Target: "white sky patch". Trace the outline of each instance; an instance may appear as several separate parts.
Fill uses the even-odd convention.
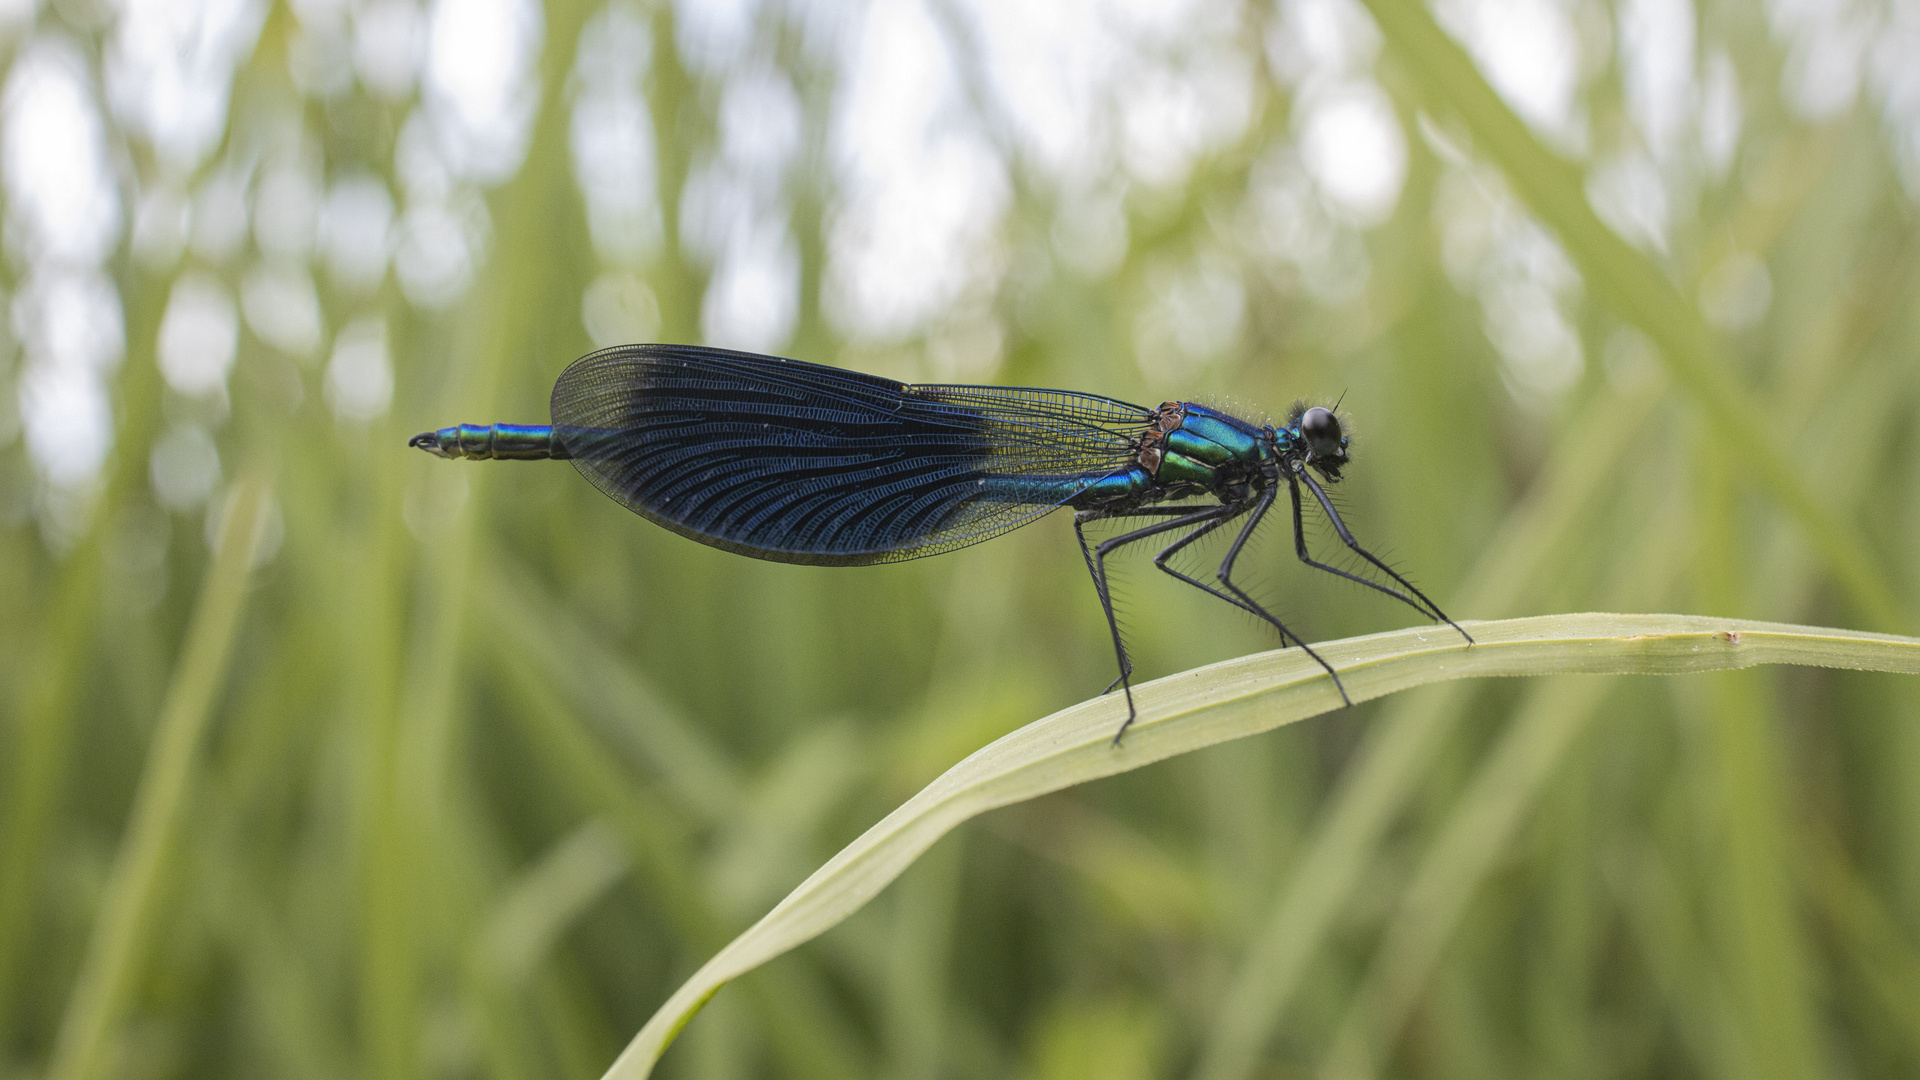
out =
[[[1067,179],[1066,187],[1081,187],[1108,170],[1111,162],[1110,125],[1106,122],[1107,90],[1125,53],[1101,0],[1061,0],[1049,3],[1030,3],[1023,0],[983,0],[968,10],[980,33],[984,58],[999,110],[1011,124],[1022,150],[1047,173]]]
[[[1708,55],[1705,65],[1700,107],[1700,129],[1701,150],[1709,175],[1715,178],[1723,178],[1731,167],[1738,148],[1743,118],[1743,108],[1737,71],[1725,50],[1716,48]]]
[[[1249,171],[1249,196],[1244,212],[1250,220],[1250,227],[1242,232],[1242,242],[1267,262],[1288,261],[1307,267],[1323,258],[1331,248],[1336,227],[1326,214],[1312,180],[1302,165],[1296,148],[1283,146],[1269,150]]]
[[[282,352],[300,360],[310,360],[320,347],[324,333],[324,321],[314,283],[303,263],[276,262],[256,266],[247,276],[241,288],[242,307],[247,324],[258,338]]]
[[[1249,196],[1240,213],[1247,226],[1238,234],[1241,246],[1268,268],[1289,266],[1296,286],[1323,304],[1335,307],[1359,297],[1370,279],[1371,265],[1364,241],[1351,226],[1351,217],[1333,205],[1301,161],[1297,147],[1283,144],[1268,150],[1249,175]]]
[[[721,258],[730,236],[748,228],[757,208],[756,195],[747,178],[728,168],[724,160],[716,157],[699,161],[691,167],[683,190],[680,211],[680,236],[682,244],[689,252],[711,266]]]
[[[571,128],[576,177],[586,199],[590,233],[602,259],[634,266],[647,260],[658,247],[663,232],[657,194],[652,122],[644,102],[634,95],[584,97],[575,105]]]
[[[76,269],[46,264],[35,267],[14,297],[11,310],[15,332],[33,363],[46,363],[103,376],[115,370],[124,355],[124,327],[120,299],[112,281],[97,268]]]
[[[326,99],[336,98],[352,90],[355,78],[355,49],[353,28],[349,23],[349,0],[288,0],[288,6],[298,18],[298,25],[289,33],[286,45],[289,78],[296,90],[304,95]],[[424,41],[418,47],[424,49]]]
[[[586,202],[590,234],[602,259],[634,268],[646,262],[659,247],[663,230],[658,194],[657,158],[652,117],[642,91],[653,48],[651,33],[640,11],[628,2],[616,2],[591,18],[581,32],[574,75],[578,93],[572,110],[570,133],[575,175]]]
[[[0,32],[10,32],[31,22],[40,7],[38,0],[0,0]]]
[[[702,310],[703,335],[709,343],[758,351],[776,351],[790,336],[798,316],[799,256],[787,221],[786,175],[801,138],[801,105],[792,84],[784,73],[753,63],[735,72],[726,82],[720,107],[720,158],[701,169],[687,192],[684,230],[691,245],[715,262]]]
[[[1242,212],[1250,227],[1242,234],[1242,244],[1268,267],[1290,266],[1295,285],[1325,305],[1340,305],[1359,297],[1371,277],[1371,263],[1359,231],[1390,218],[1404,186],[1407,166],[1406,136],[1389,99],[1371,73],[1382,42],[1372,19],[1355,0],[1282,0],[1265,42],[1267,62],[1275,77],[1293,89],[1292,121],[1297,143],[1268,151],[1249,177],[1249,196]]]
[[[1480,297],[1484,331],[1502,359],[1502,380],[1519,405],[1542,412],[1552,407],[1579,379],[1585,367],[1584,348],[1570,313],[1577,309],[1582,284],[1576,270],[1555,241],[1521,209],[1497,174],[1456,164],[1443,173],[1436,191],[1436,217],[1441,224],[1443,265],[1457,288]]]
[[[336,11],[310,5],[296,1],[291,5],[300,15],[300,25],[287,36],[288,75],[291,83],[300,94],[323,99],[337,98],[351,89],[354,79],[352,42]]]
[[[38,38],[26,44],[12,66],[0,104],[6,122],[0,140],[9,213],[27,247],[18,253],[32,259],[49,258],[73,265],[102,262],[117,243],[121,222],[121,205],[108,159],[102,120],[91,93],[85,60],[70,46],[56,39]]]
[[[1023,156],[1067,192],[1089,191],[1111,172],[1116,154],[1134,176],[1152,185],[1174,185],[1185,178],[1196,158],[1236,138],[1250,118],[1254,68],[1234,6],[1186,0],[1164,3],[1137,3],[1126,0],[1062,0],[1050,3],[984,0],[965,9],[977,33],[996,118],[1007,123]]]
[[[460,217],[444,203],[423,202],[410,207],[399,220],[394,264],[402,289],[411,303],[426,309],[446,308],[463,295],[473,281],[478,254],[474,240]]]
[[[334,27],[344,18],[349,4],[348,0],[288,0],[288,5],[303,25]]]
[[[112,437],[111,418],[106,395],[97,376],[82,369],[40,363],[26,369],[19,383],[19,404],[27,447],[49,482],[60,488],[79,488],[93,479],[104,462]]]
[[[832,150],[841,183],[831,225],[827,305],[836,322],[853,335],[883,340],[913,333],[971,288],[982,288],[999,274],[993,244],[1010,195],[1003,165],[991,144],[970,124],[953,59],[938,27],[920,3],[900,2],[873,6],[852,40],[846,87],[833,121]]]
[[[754,0],[680,0],[674,4],[675,32],[680,53],[686,62],[696,70],[712,75],[724,72],[741,60],[751,46],[758,3]]]
[[[457,173],[483,183],[496,183],[513,174],[523,160],[538,99],[535,67],[543,35],[542,13],[534,0],[435,0],[429,20],[424,96],[446,161]]]
[[[1268,61],[1277,76],[1303,91],[1312,91],[1322,83],[1343,81],[1370,69],[1380,47],[1379,33],[1370,16],[1353,0],[1282,0],[1279,18],[1272,23],[1266,46]]]
[[[1816,121],[1833,118],[1853,107],[1866,69],[1865,54],[1875,35],[1875,13],[1866,6],[1846,0],[1772,0],[1766,5],[1775,37],[1787,46],[1787,62],[1782,74],[1782,93],[1788,105],[1803,118]],[[1907,63],[1916,62],[1910,54]]]
[[[1641,153],[1631,152],[1601,163],[1590,170],[1586,184],[1587,197],[1597,214],[1624,239],[1646,250],[1666,252],[1670,212],[1668,195],[1662,175],[1653,160]]]
[[[351,423],[364,423],[383,415],[390,405],[394,386],[394,375],[387,342],[387,325],[383,316],[365,316],[348,323],[339,334],[324,377],[324,392],[338,419]]]
[[[323,202],[318,221],[319,241],[335,284],[344,290],[363,292],[373,289],[384,279],[392,241],[394,202],[385,182],[370,173],[354,173],[336,180]]]
[[[1298,119],[1302,160],[1329,202],[1361,228],[1378,224],[1392,214],[1406,176],[1407,156],[1405,137],[1389,100],[1376,84],[1368,81],[1345,84],[1316,94],[1304,106],[1304,119]]]
[[[239,325],[236,307],[224,284],[204,272],[188,272],[176,280],[160,325],[157,346],[159,367],[169,387],[186,396],[203,396],[223,391],[236,354]]]
[[[1870,58],[1870,72],[1875,92],[1881,103],[1884,124],[1902,179],[1911,198],[1920,203],[1920,60],[1920,0],[1897,0],[1890,5],[1886,22],[1878,32]]]
[[[704,340],[709,344],[758,352],[778,352],[789,339],[797,319],[798,253],[784,231],[742,229],[740,241],[729,246],[708,285],[703,302],[702,327]]]
[[[119,298],[111,281],[97,269],[73,270],[44,265],[35,269],[12,301],[14,328],[26,350],[28,362],[18,384],[18,405],[28,449],[48,480],[60,488],[80,488],[95,476],[111,445],[112,425],[104,378],[119,364],[124,352],[123,319]]]
[[[26,362],[17,387],[20,420],[31,455],[49,481],[59,488],[81,489],[93,478],[111,446],[112,424],[105,379],[124,353],[124,321],[119,295],[98,266],[118,243],[122,211],[106,148],[102,118],[91,93],[85,58],[59,39],[39,38],[23,43],[0,95],[0,178],[5,179],[8,246],[32,266],[11,307],[16,334],[25,346]]]
[[[402,100],[411,92],[420,68],[425,36],[425,20],[415,0],[374,0],[355,11],[353,22],[353,64],[362,84],[376,95],[391,100]]]
[[[182,173],[193,168],[219,143],[224,131],[235,68],[254,50],[267,5],[259,0],[125,0],[105,56],[105,83],[115,112],[127,129],[145,137],[160,157]]]
[[[1551,402],[1576,384],[1584,367],[1582,344],[1551,290],[1533,279],[1518,278],[1492,283],[1481,295],[1484,310],[1483,329],[1506,363],[1503,374],[1516,397],[1525,404]]]
[[[1628,110],[1645,145],[1656,161],[1666,164],[1680,152],[1696,107],[1695,56],[1695,12],[1691,0],[1626,0],[1619,12],[1619,48]]]
[[[1578,148],[1585,139],[1583,119],[1574,112],[1580,56],[1573,22],[1562,0],[1443,0],[1435,12],[1454,35],[1462,40],[1495,89],[1538,131],[1563,147]]]
[[[1177,69],[1149,67],[1136,78],[1121,80],[1115,87],[1121,109],[1122,157],[1131,173],[1150,185],[1173,186],[1185,182],[1195,161],[1203,154],[1228,143],[1244,129],[1251,115],[1253,70],[1251,59],[1236,51],[1206,52],[1207,60]]]
[[[757,65],[743,69],[728,79],[723,92],[719,114],[719,131],[722,156],[732,165],[749,176],[765,181],[778,181],[800,144],[802,115],[800,101],[790,79],[778,71]]]
[[[467,184],[458,182],[432,122],[418,109],[403,125],[395,147],[395,168],[406,194],[407,206],[392,229],[393,265],[405,296],[415,305],[430,309],[446,308],[461,296],[471,284],[490,241],[491,224],[484,200]]]

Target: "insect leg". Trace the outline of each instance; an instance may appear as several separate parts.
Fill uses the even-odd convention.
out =
[[[1268,487],[1253,505],[1251,514],[1236,536],[1220,566],[1216,576],[1223,587],[1231,592],[1249,608],[1278,628],[1284,639],[1291,636],[1303,651],[1326,670],[1345,703],[1351,707],[1352,702],[1334,668],[1298,635],[1287,629],[1284,624],[1260,605],[1248,594],[1232,582],[1231,575],[1239,554],[1271,506],[1276,496],[1276,488]]]
[[[1101,694],[1106,694],[1125,683],[1132,667],[1123,644],[1101,563],[1097,562],[1084,536],[1083,525],[1086,520],[1098,520],[1104,516],[1094,512],[1085,512],[1074,515],[1074,526],[1078,542],[1110,628],[1120,674]],[[1127,694],[1130,720],[1134,713],[1129,688]]]
[[[1352,550],[1385,573],[1425,604],[1427,609],[1462,635],[1471,646],[1475,640],[1416,587],[1374,555],[1361,547],[1346,526],[1322,488],[1303,468],[1289,475],[1304,481],[1332,523],[1343,542]],[[1374,584],[1374,587],[1392,595],[1392,591]],[[1296,538],[1300,535],[1296,524]]]
[[[1157,554],[1153,561],[1157,568],[1180,581],[1263,619],[1268,618],[1265,612],[1256,606],[1251,606],[1234,596],[1186,574],[1168,564],[1168,560],[1190,544],[1206,536],[1231,519],[1233,515],[1226,515],[1204,524],[1183,536]],[[1291,635],[1281,627],[1281,643],[1284,648]],[[1235,514],[1248,508],[1243,505]]]
[[[1104,560],[1115,549],[1146,538],[1229,515],[1233,509],[1222,505],[1189,512],[1181,510],[1176,517],[1167,512],[1177,508],[1155,508],[1142,513],[1111,514],[1100,511],[1084,511],[1075,515],[1074,523],[1077,537],[1108,621],[1120,669],[1120,677],[1104,692],[1110,692],[1116,684],[1124,690],[1128,707],[1128,717],[1114,736],[1115,746],[1136,717],[1129,679],[1132,667],[1119,630],[1104,569]],[[1109,539],[1090,550],[1084,536],[1083,523],[1109,517],[1164,516],[1166,520]]]
[[[1187,525],[1193,521],[1220,516],[1225,507],[1208,507],[1198,511],[1188,507],[1142,507],[1122,512],[1083,511],[1075,515],[1076,530],[1090,571],[1094,574],[1097,588],[1104,586],[1104,557],[1121,546]],[[1087,546],[1079,527],[1082,523],[1097,520],[1118,520],[1139,517],[1180,518],[1161,527],[1151,526],[1107,540],[1099,546],[1097,559]],[[1108,693],[1121,684],[1117,678],[1103,693]],[[1130,664],[1125,666],[1127,673],[1131,670]],[[1234,603],[1231,597],[1222,597]]]
[[[1412,606],[1424,616],[1436,617],[1444,621],[1446,617],[1434,609],[1430,610],[1430,605],[1424,606],[1412,597],[1400,591],[1316,560],[1309,556],[1303,525],[1302,504],[1299,492],[1298,481],[1290,475],[1289,481],[1293,512],[1293,531],[1296,553],[1303,563],[1383,593]]]

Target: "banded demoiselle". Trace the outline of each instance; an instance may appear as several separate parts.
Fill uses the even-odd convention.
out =
[[[1472,639],[1415,586],[1356,541],[1325,491],[1349,462],[1348,439],[1332,410],[1296,404],[1283,425],[1255,423],[1194,402],[1167,402],[1154,410],[1098,395],[1058,390],[966,385],[916,385],[800,361],[685,345],[628,345],[590,353],[565,369],[551,394],[551,426],[464,424],[414,436],[409,444],[446,458],[566,459],[602,492],[643,517],[699,542],[758,559],[814,565],[865,565],[934,555],[984,541],[1066,506],[1109,626],[1117,662],[1129,713],[1114,742],[1133,724],[1132,666],[1115,615],[1105,562],[1116,549],[1177,533],[1152,559],[1158,569],[1263,620],[1324,667],[1345,702],[1352,704],[1334,667],[1233,580],[1237,559],[1284,486],[1290,495],[1295,553],[1302,562],[1394,597]],[[1311,558],[1302,527],[1303,484],[1346,546],[1394,582],[1383,584]],[[1239,527],[1210,585],[1170,564],[1182,550],[1235,520]],[[1104,519],[1137,523],[1151,521],[1090,547],[1084,526]]]

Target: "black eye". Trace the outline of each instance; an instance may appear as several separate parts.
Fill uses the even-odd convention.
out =
[[[1343,444],[1342,434],[1339,422],[1332,412],[1324,408],[1316,407],[1307,410],[1301,417],[1299,428],[1311,452],[1317,456],[1337,456]]]

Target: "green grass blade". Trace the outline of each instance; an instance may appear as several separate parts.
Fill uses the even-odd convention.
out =
[[[1413,880],[1379,947],[1367,980],[1347,1012],[1322,1074],[1349,1078],[1375,1075],[1381,1055],[1407,1020],[1471,902],[1568,751],[1599,711],[1608,685],[1587,679],[1555,679],[1539,683],[1449,818],[1444,834],[1423,857]]]
[[[201,740],[219,687],[223,684],[270,489],[262,478],[240,480],[230,498],[216,556],[207,574],[181,656],[172,679],[136,793],[130,818],[62,1021],[48,1077],[52,1080],[80,1080],[97,1074],[104,1063],[103,1050],[144,955],[149,918],[188,793]]]
[[[1690,899],[1679,876],[1654,845],[1645,845],[1618,860],[1614,867],[1626,928],[1658,994],[1672,1030],[1694,1067],[1691,1074],[1730,1080],[1755,1076],[1759,1071],[1723,968],[1715,962],[1708,939],[1698,929]]]
[[[1392,822],[1418,784],[1416,778],[1448,740],[1463,715],[1470,695],[1462,684],[1396,700],[1366,734],[1352,766],[1345,771],[1302,856],[1239,963],[1238,972],[1219,1002],[1194,1075],[1202,1080],[1241,1080],[1254,1074],[1268,1033],[1281,1021],[1311,959],[1354,892]],[[1459,609],[1490,616],[1512,611],[1546,574],[1555,553],[1577,528],[1641,430],[1664,388],[1663,379],[1646,379],[1629,393],[1604,398],[1589,406],[1522,505],[1511,514],[1460,593]]]
[[[1717,338],[1696,306],[1683,297],[1660,267],[1608,227],[1589,204],[1579,169],[1545,147],[1487,82],[1463,48],[1440,27],[1422,0],[1365,0],[1391,50],[1413,76],[1428,103],[1457,113],[1473,136],[1476,148],[1499,166],[1521,200],[1555,234],[1598,297],[1650,337],[1674,378],[1683,385],[1718,433],[1804,531],[1834,577],[1873,624],[1888,628],[1908,625],[1890,575],[1827,504],[1816,496],[1805,475],[1788,458],[1776,430],[1731,374]]]
[[[1905,928],[1897,924],[1873,890],[1848,861],[1837,838],[1824,832],[1815,834],[1805,846],[1802,885],[1827,926],[1850,946],[1844,955],[1875,1011],[1907,1047],[1920,1047],[1920,959]]]
[[[1106,696],[1083,702],[1011,733],[958,764],[836,855],[760,921],[711,959],[657,1011],[605,1075],[616,1080],[644,1077],[683,1026],[723,984],[829,929],[863,906],[948,830],[982,812],[1337,709],[1340,698],[1319,667],[1297,649],[1275,651],[1215,664],[1145,684],[1134,691],[1142,715],[1122,747],[1111,746],[1124,704]],[[1356,703],[1428,683],[1471,677],[1559,674],[1685,673],[1784,663],[1920,674],[1920,639],[1780,624],[1673,615],[1570,614],[1469,624],[1480,644],[1468,650],[1452,632],[1423,627],[1327,643],[1319,651],[1339,669]]]
[[[599,720],[598,732],[619,743],[623,755],[640,759],[653,769],[677,801],[707,822],[724,820],[730,809],[741,804],[743,782],[732,762],[695,726],[687,721],[614,650],[529,581],[528,573],[503,559],[493,558],[478,579],[474,602],[489,632],[524,658],[547,682],[567,695],[582,714]]]
[[[383,697],[370,719],[380,741],[368,760],[366,912],[359,1007],[368,1074],[386,1080],[408,1080],[421,1074],[417,1040],[435,949],[420,925],[450,875],[435,872],[431,862],[445,850],[442,833],[452,827],[446,794],[452,750],[465,715],[457,708],[472,582],[487,534],[472,524],[484,518],[492,474],[475,471],[469,498],[441,523],[437,542],[421,547],[422,600],[415,606],[414,633],[399,679],[398,705]],[[497,230],[486,273],[466,302],[470,316],[460,322],[459,352],[466,358],[444,394],[452,416],[492,416],[504,377],[518,358],[538,355],[565,332],[568,278],[546,266],[539,255],[562,236],[573,205],[567,174],[568,99],[563,90],[588,5],[570,2],[543,5],[547,44],[539,53],[540,108],[531,130],[526,165],[490,199]],[[390,600],[375,593],[367,609],[392,611]]]
[[[44,854],[65,786],[82,689],[97,663],[98,614],[110,514],[104,509],[119,506],[147,484],[147,448],[159,423],[160,374],[149,347],[157,335],[161,291],[136,275],[127,291],[129,356],[124,364],[118,398],[122,403],[113,442],[120,450],[86,537],[66,560],[48,617],[41,625],[39,657],[32,663],[29,694],[14,718],[0,785],[0,1034],[7,1033],[16,1016],[26,942],[34,932],[36,899],[41,896]]]
[[[1800,1080],[1824,1074],[1833,1056],[1812,976],[1814,955],[1792,882],[1792,851],[1798,818],[1783,767],[1793,754],[1781,737],[1779,698],[1754,681],[1716,674],[1698,700],[1708,735],[1699,783],[1709,809],[1697,819],[1704,858],[1701,866],[1706,901],[1716,910],[1726,971],[1734,978],[1736,996],[1758,1068],[1750,1074],[1758,1080]],[[1706,549],[1727,554],[1701,561],[1694,594],[1715,608],[1739,602],[1748,570],[1738,551],[1741,528],[1733,461],[1723,447],[1701,445],[1696,455],[1700,492],[1697,497],[1700,538]]]
[[[1446,822],[1420,860],[1327,1053],[1321,1075],[1352,1079],[1371,1076],[1419,1002],[1422,991],[1441,970],[1444,951],[1465,919],[1471,902],[1533,812],[1549,781],[1601,708],[1612,685],[1585,679],[1544,679],[1529,686],[1508,727],[1490,749],[1471,782],[1448,811]],[[1692,531],[1680,525],[1687,515],[1676,492],[1651,517],[1662,525],[1643,531],[1638,543],[1618,552],[1609,597],[1621,607],[1664,605],[1679,579]],[[1260,1040],[1241,1045],[1239,1078],[1250,1075]],[[1257,1032],[1263,1042],[1274,1025],[1271,1021]]]
[[[1703,698],[1713,752],[1706,772],[1723,821],[1703,831],[1703,840],[1716,846],[1701,869],[1713,877],[1706,898],[1715,906],[1726,941],[1723,967],[1734,977],[1737,999],[1759,1068],[1749,1074],[1759,1080],[1798,1080],[1827,1074],[1823,1063],[1831,1060],[1817,994],[1812,989],[1810,950],[1791,878],[1789,843],[1794,823],[1791,797],[1782,789],[1778,717],[1770,707],[1775,699],[1756,683],[1716,675]]]
[[[516,988],[529,981],[567,927],[600,899],[626,874],[633,859],[611,826],[592,819],[562,839],[500,897],[477,942],[474,961],[507,986]]]

